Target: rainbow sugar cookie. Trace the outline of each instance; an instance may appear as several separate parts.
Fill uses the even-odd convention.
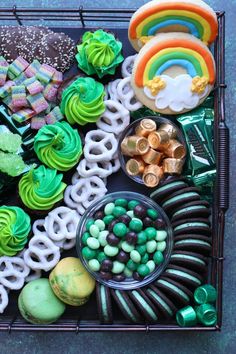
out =
[[[135,61],[132,74],[131,84],[139,101],[152,110],[165,114],[178,114],[186,112],[200,105],[210,93],[213,87],[215,80],[215,63],[214,58],[207,46],[197,38],[189,34],[183,33],[162,33],[151,39],[140,51]]]
[[[201,40],[207,45],[213,43],[217,35],[218,27],[217,16],[211,7],[201,0],[184,0],[180,1],[172,0],[155,0],[149,2],[138,9],[133,15],[131,19],[128,32],[130,41],[135,50],[139,51],[142,46],[151,38],[159,33],[176,32],[182,32],[191,34]]]

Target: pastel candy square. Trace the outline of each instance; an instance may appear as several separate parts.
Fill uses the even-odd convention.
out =
[[[25,87],[24,85],[21,85],[17,86],[12,86],[11,90],[12,96],[12,102],[15,108],[16,107],[24,107],[28,105],[28,103],[26,99],[26,92]]]
[[[53,84],[49,83],[45,88],[43,92],[44,97],[49,101],[54,102],[56,101],[57,91],[57,89]]]
[[[38,130],[46,124],[45,118],[36,116],[32,118],[31,121],[30,126],[31,124],[31,129]]]
[[[19,56],[9,65],[8,70],[8,77],[12,79],[16,77],[22,73],[29,65],[29,63],[23,58]]]
[[[52,78],[56,70],[52,67],[46,64],[42,64],[39,71],[36,74],[36,78],[40,81],[47,84]]]
[[[15,83],[13,81],[9,80],[5,83],[5,85],[0,88],[0,97],[3,98],[7,96],[11,91],[11,87],[15,85]]]
[[[35,113],[32,109],[28,108],[27,108],[20,110],[12,115],[12,118],[17,121],[17,122],[22,123],[31,118],[35,115]]]
[[[26,80],[25,80],[24,84],[26,87],[28,91],[31,95],[34,95],[43,91],[44,87],[36,78],[35,76]]]
[[[13,82],[14,81],[16,85],[20,85],[27,79],[27,75],[26,77],[25,72],[22,72],[20,75],[15,78],[14,78]]]
[[[31,77],[35,76],[36,74],[40,69],[41,65],[39,61],[35,59],[26,69],[25,72],[26,77],[30,78]]]
[[[19,109],[19,108],[14,106],[12,101],[12,97],[13,96],[9,95],[7,96],[3,99],[3,103],[14,113],[18,111]]]
[[[47,102],[42,94],[43,93],[39,93],[35,95],[29,95],[28,94],[27,99],[30,104],[32,108],[37,114],[40,113],[48,108],[48,102]]]
[[[4,85],[6,81],[8,68],[5,66],[0,65],[0,86],[4,86]]]
[[[54,75],[53,75],[51,83],[55,84],[56,85],[60,85],[62,83],[63,79],[63,74],[61,72],[57,71],[55,71]]]
[[[59,106],[56,106],[50,113],[45,116],[46,123],[49,124],[53,124],[58,121],[62,120],[64,118],[63,114],[62,114],[60,109]]]

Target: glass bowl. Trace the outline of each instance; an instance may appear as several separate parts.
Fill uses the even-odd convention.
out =
[[[151,119],[156,122],[157,128],[162,124],[170,124],[176,129],[177,133],[176,137],[179,142],[185,147],[185,151],[187,151],[187,148],[185,140],[183,135],[181,131],[178,126],[174,124],[171,120],[168,119],[163,117],[151,116],[146,116],[132,122],[132,123],[128,125],[120,136],[119,138],[118,149],[118,155],[122,170],[129,178],[140,184],[144,184],[142,177],[139,175],[134,176],[129,174],[126,169],[126,164],[127,162],[131,157],[123,155],[122,151],[121,150],[121,144],[125,137],[132,135],[135,133],[135,129],[143,119]],[[183,158],[183,164],[184,166],[185,159],[187,158]]]
[[[80,220],[77,231],[76,245],[78,256],[89,273],[99,282],[107,286],[115,289],[128,290],[142,287],[152,282],[159,277],[168,264],[170,258],[173,245],[173,234],[171,225],[169,220],[162,208],[149,198],[143,195],[133,192],[124,191],[120,192],[117,192],[106,195],[102,198],[91,205],[86,211]],[[166,243],[166,247],[163,253],[164,260],[161,264],[157,265],[153,272],[152,272],[140,280],[136,280],[132,277],[127,277],[122,281],[116,281],[112,279],[107,280],[102,277],[99,271],[94,271],[90,269],[88,262],[83,255],[82,250],[85,246],[82,241],[82,237],[86,229],[87,222],[94,217],[95,213],[104,208],[109,203],[113,202],[118,199],[125,199],[128,201],[135,200],[148,209],[153,209],[157,211],[159,218],[163,220],[164,224],[160,229],[167,231]],[[115,260],[116,256],[115,256],[109,259]]]

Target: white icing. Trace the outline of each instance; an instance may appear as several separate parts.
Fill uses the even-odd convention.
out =
[[[160,76],[166,84],[165,88],[159,91],[157,95],[152,95],[148,87],[144,87],[144,94],[150,99],[155,101],[155,105],[158,109],[162,110],[168,108],[175,112],[180,112],[186,109],[192,109],[198,106],[200,102],[201,98],[205,97],[208,93],[211,87],[208,85],[202,94],[193,93],[191,90],[192,84],[192,78],[189,74],[184,74],[176,77],[172,78],[166,75],[162,75]]]

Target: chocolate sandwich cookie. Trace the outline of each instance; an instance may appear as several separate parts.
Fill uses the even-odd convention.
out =
[[[188,218],[203,217],[208,218],[211,214],[208,202],[203,200],[197,200],[199,201],[194,201],[180,206],[180,207],[176,209],[172,217],[171,221],[174,222],[183,219]]]
[[[107,287],[97,282],[96,285],[96,293],[97,305],[100,322],[104,324],[109,324],[113,323],[113,318],[111,300],[110,289]]]
[[[133,303],[129,297],[126,291],[123,291],[115,289],[111,289],[111,293],[114,299],[120,310],[124,316],[127,320],[136,323],[140,323],[142,322],[141,317]]]
[[[202,276],[195,272],[186,268],[174,265],[168,265],[168,266],[163,274],[163,276],[164,276],[180,283],[187,287],[192,289],[198,287],[202,284],[203,280]]]
[[[193,293],[186,287],[180,283],[173,280],[169,278],[162,276],[153,284],[157,287],[157,288],[162,290],[174,303],[178,303],[178,305],[184,306],[188,305],[191,300],[193,296]]]
[[[174,250],[193,251],[201,254],[208,255],[210,254],[212,248],[211,245],[211,238],[202,235],[196,234],[182,234],[175,237],[174,248]]]
[[[157,289],[154,285],[150,285],[145,291],[146,294],[149,298],[154,304],[156,308],[157,312],[160,317],[166,318],[170,318],[174,316],[177,311],[177,309],[170,299],[159,289]]]
[[[157,311],[154,305],[153,304],[141,289],[137,289],[129,291],[129,295],[146,320],[150,323],[152,323],[157,322],[158,318]]]
[[[173,178],[168,178],[163,181],[154,192],[151,193],[150,197],[158,203],[161,203],[162,200],[166,198],[170,195],[184,188],[188,187],[188,185],[183,178],[171,177]]]
[[[206,218],[191,218],[187,219],[187,218],[182,220],[178,220],[172,223],[173,233],[174,231],[174,236],[178,236],[178,235],[187,233],[192,234],[190,233],[197,234],[201,234],[210,236],[211,234],[211,229],[209,220]]]
[[[200,273],[201,275],[207,268],[207,259],[202,255],[198,253],[186,251],[177,250],[172,253],[172,254],[170,258],[170,264],[182,266],[190,269]]]
[[[166,198],[160,203],[162,207],[166,212],[167,214],[172,215],[180,205],[184,205],[186,203],[191,202],[196,200],[200,200],[200,198],[199,189],[195,187],[186,187],[170,195]]]

